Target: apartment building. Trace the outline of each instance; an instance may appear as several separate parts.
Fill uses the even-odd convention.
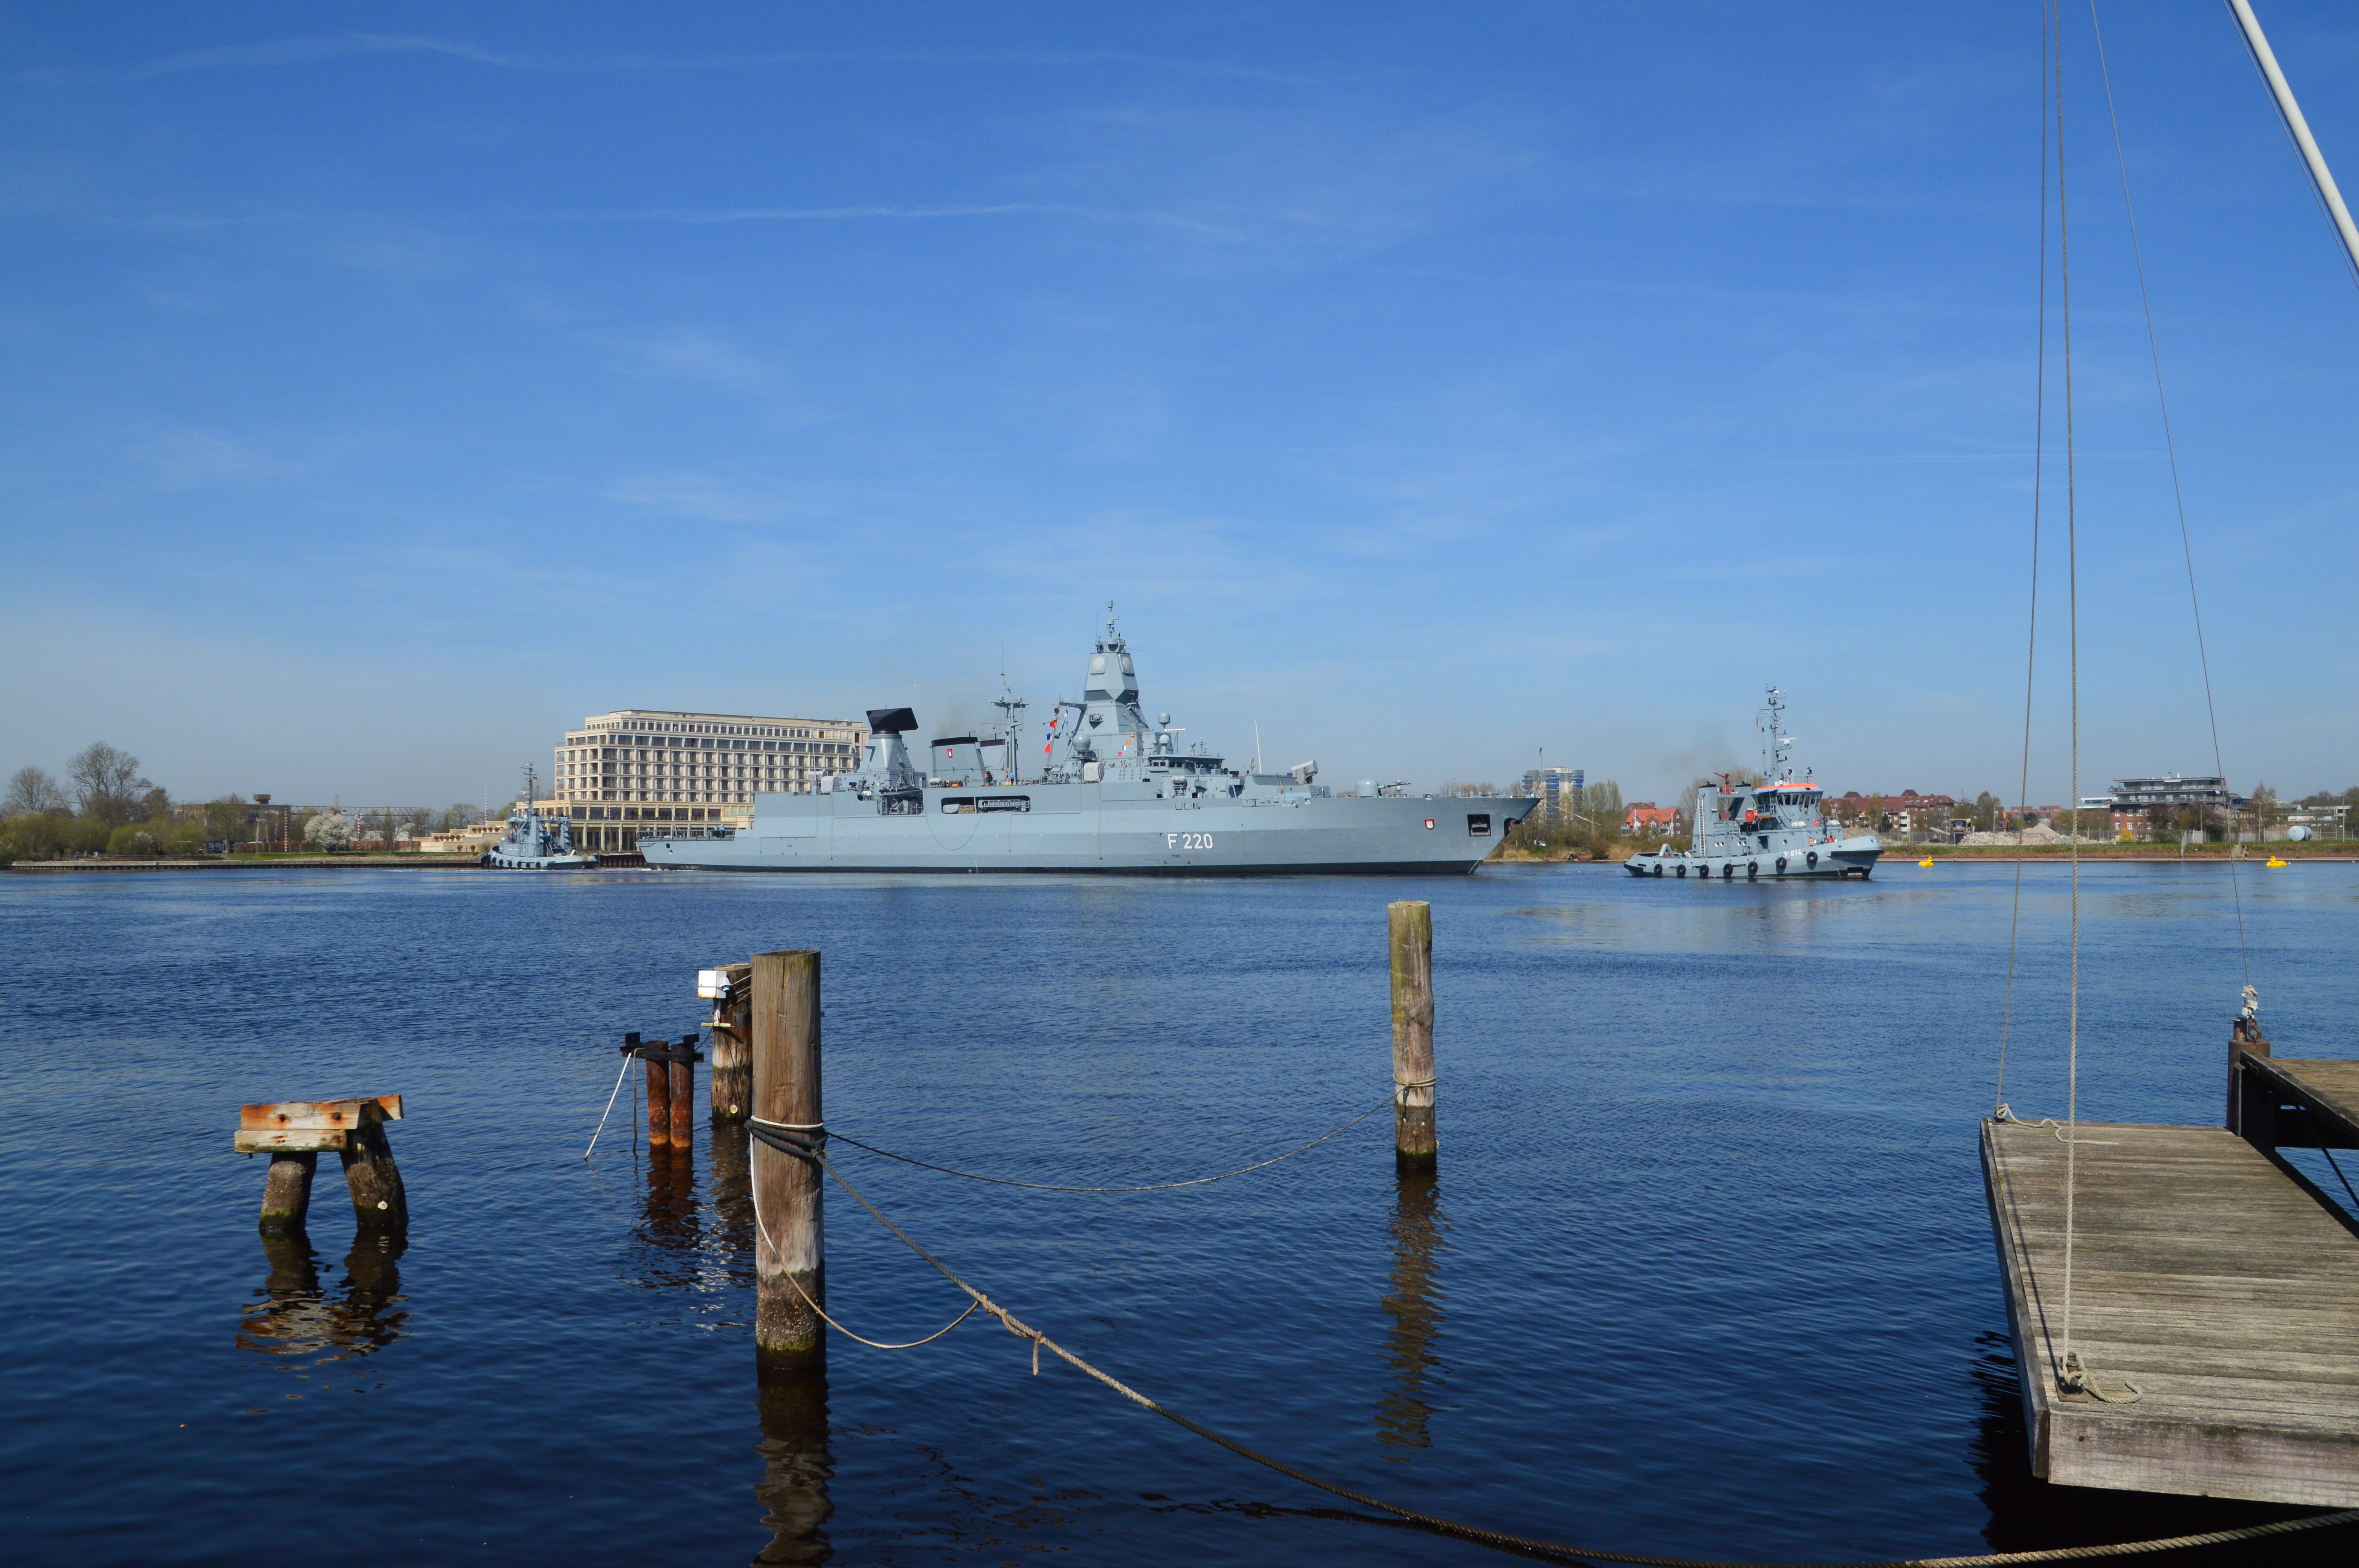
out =
[[[757,794],[809,793],[821,776],[854,767],[867,735],[865,724],[852,720],[630,709],[588,717],[556,746],[549,805],[572,820],[575,845],[583,849],[627,852],[647,828],[701,836],[721,823],[723,813],[745,815]]]

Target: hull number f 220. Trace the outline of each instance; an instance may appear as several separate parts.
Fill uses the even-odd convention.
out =
[[[1210,849],[1213,847],[1213,836],[1208,833],[1167,833],[1167,848],[1187,850]]]

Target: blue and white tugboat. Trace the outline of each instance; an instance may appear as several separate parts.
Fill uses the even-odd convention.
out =
[[[529,765],[524,770],[526,788],[518,809],[507,819],[506,835],[496,847],[484,855],[480,863],[489,868],[536,871],[594,870],[597,863],[594,855],[575,852],[571,844],[570,821],[563,816],[542,816],[536,807],[539,794],[535,771]]]
[[[1771,687],[1757,723],[1766,733],[1764,778],[1757,784],[1734,783],[1726,773],[1719,774],[1719,786],[1700,789],[1695,805],[1695,823],[1690,849],[1682,853],[1666,849],[1635,856],[1625,864],[1632,876],[1738,880],[1869,877],[1882,851],[1880,841],[1873,834],[1843,838],[1824,816],[1824,791],[1806,774],[1798,780],[1787,754],[1795,741],[1782,733],[1782,691]]]

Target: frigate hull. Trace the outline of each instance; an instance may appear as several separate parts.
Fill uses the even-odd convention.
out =
[[[640,848],[650,868],[772,872],[1045,872],[1179,876],[1270,874],[1462,874],[1474,870],[1536,801],[1494,797],[1364,796],[1286,792],[1282,799],[1200,797],[1155,780],[1031,784],[994,788],[926,786],[887,811],[853,793],[758,796],[751,825],[725,838],[642,839]]]

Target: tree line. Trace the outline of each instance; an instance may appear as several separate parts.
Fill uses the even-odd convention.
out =
[[[189,856],[228,850],[262,830],[275,845],[283,817],[271,806],[268,828],[262,828],[252,803],[234,793],[202,803],[175,802],[168,790],[146,777],[137,756],[97,741],[69,761],[62,781],[40,766],[21,767],[10,777],[5,799],[0,799],[0,863],[82,853],[135,857]],[[412,836],[473,825],[483,814],[473,806],[460,802],[439,813],[419,808],[386,808],[353,814],[306,807],[286,823],[289,849],[335,848],[374,838],[391,846],[405,829]]]

